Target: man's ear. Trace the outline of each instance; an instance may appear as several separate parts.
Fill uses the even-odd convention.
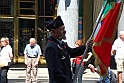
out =
[[[52,32],[55,33],[55,29],[51,29]]]

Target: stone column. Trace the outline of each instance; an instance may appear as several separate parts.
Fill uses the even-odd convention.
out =
[[[122,31],[124,31],[124,5],[123,3],[123,8],[121,16],[119,22],[118,26],[118,30],[117,33],[118,31],[118,35],[117,38],[119,36],[119,32]],[[124,72],[123,70],[122,77],[123,82],[124,80]]]
[[[57,15],[60,15],[65,25],[66,35],[67,39],[65,40],[68,44],[70,47],[75,47],[74,41],[75,42],[78,38],[78,0],[70,0],[70,3],[69,8],[68,6],[66,10],[65,5],[65,0],[59,0],[58,5]]]
[[[118,35],[119,37],[119,32],[122,31],[124,31],[124,3],[123,5],[122,14],[121,15],[118,26]]]

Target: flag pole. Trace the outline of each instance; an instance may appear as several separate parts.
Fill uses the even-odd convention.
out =
[[[107,0],[105,3],[105,4],[100,12],[100,13],[97,20],[96,21],[93,27],[94,29],[89,39],[93,39],[91,38],[93,37],[99,23],[101,19],[102,15],[103,14],[109,0]],[[83,60],[87,53],[88,49],[87,45],[83,55],[79,65],[76,69],[75,72],[75,74],[72,79],[72,83],[74,83],[74,81],[77,77],[78,72],[83,61]]]

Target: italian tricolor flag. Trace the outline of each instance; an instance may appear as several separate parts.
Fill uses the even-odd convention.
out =
[[[104,12],[102,16],[102,18],[99,24],[98,25],[98,26],[94,35],[93,51],[95,59],[95,64],[98,68],[99,66],[99,74],[103,76],[107,76],[109,64],[110,64],[111,50],[113,41],[116,33],[118,17],[120,9],[121,4],[121,0],[109,0],[109,2],[108,2]],[[107,0],[103,0],[105,1]]]

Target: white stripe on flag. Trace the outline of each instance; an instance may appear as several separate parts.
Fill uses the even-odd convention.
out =
[[[101,21],[98,25],[94,34],[94,39],[95,39],[101,27]]]
[[[119,3],[123,0],[116,0],[116,3]]]

